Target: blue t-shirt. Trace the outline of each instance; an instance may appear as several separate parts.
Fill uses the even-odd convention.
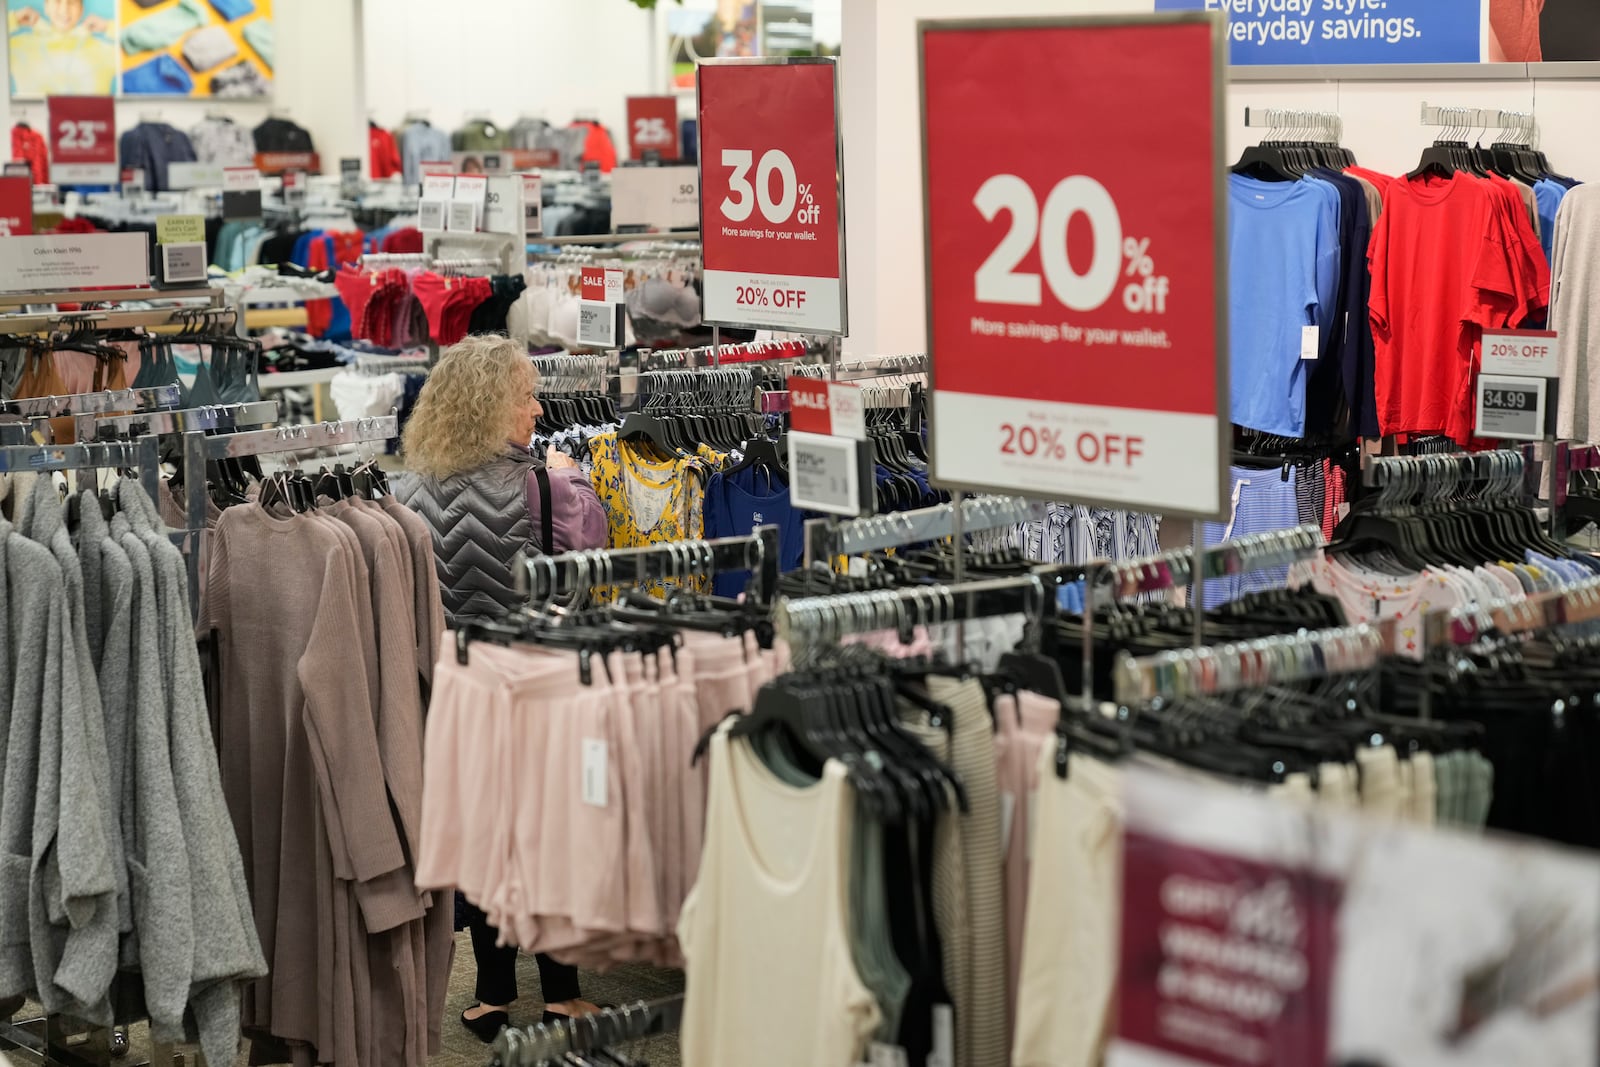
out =
[[[1315,360],[1301,360],[1302,328],[1314,325],[1320,329],[1319,352],[1328,339],[1338,295],[1340,256],[1339,235],[1340,195],[1332,184],[1311,177],[1292,182],[1267,182],[1237,174],[1229,176],[1231,207],[1229,223],[1231,399],[1232,420],[1236,425],[1290,437],[1305,436],[1306,380]]]
[[[1553,246],[1556,218],[1561,203],[1567,192],[1566,187],[1552,180],[1545,179],[1535,183],[1534,190],[1541,225],[1540,232],[1540,240],[1547,260],[1553,264]]]
[[[705,493],[704,512],[705,536],[709,539],[748,536],[756,527],[775,524],[779,531],[779,565],[782,572],[798,569],[804,558],[804,513],[791,506],[789,486],[762,469],[752,467],[730,474],[718,472],[709,479]],[[713,579],[713,594],[724,597],[737,597],[745,591],[750,579],[750,571],[720,573]]]

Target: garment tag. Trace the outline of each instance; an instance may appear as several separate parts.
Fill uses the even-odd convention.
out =
[[[1320,349],[1320,330],[1317,325],[1302,326],[1300,359],[1305,360],[1317,360]]]
[[[902,1047],[874,1041],[869,1046],[867,1063],[872,1067],[909,1067],[909,1058],[906,1050]]]
[[[870,574],[870,563],[865,557],[850,557],[848,563],[848,576],[855,578],[867,578]]]
[[[1335,512],[1337,522],[1342,522],[1349,516],[1351,509],[1351,505],[1347,502],[1337,504]]]
[[[954,1067],[954,1017],[953,1006],[946,1004],[934,1004],[932,1009],[933,1048],[926,1060],[929,1067]]]
[[[608,745],[605,740],[584,738],[582,748],[582,801],[588,805],[603,808],[608,804]]]
[[[1009,852],[1016,805],[1016,797],[1014,793],[1005,792],[1000,795],[1001,805],[1002,827],[1001,841],[1002,847],[1002,860],[1006,858]]]

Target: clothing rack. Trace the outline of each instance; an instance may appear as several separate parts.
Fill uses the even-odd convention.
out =
[[[531,356],[530,360],[541,378],[540,395],[563,395],[573,393],[602,393],[606,391],[609,357],[596,355],[548,354]]]
[[[1139,705],[1155,701],[1214,695],[1374,669],[1383,655],[1384,643],[1380,630],[1367,624],[1276,636],[1225,645],[1173,651],[1137,658],[1126,652],[1119,655],[1114,671],[1116,700],[1123,705]]]
[[[540,246],[610,246],[650,240],[663,235],[645,234],[599,234],[597,235],[539,236],[531,237],[528,242],[529,246],[536,249]],[[685,251],[697,251],[701,240],[701,232],[697,231],[670,231],[668,235],[674,239],[670,242],[652,242],[690,245]]]
[[[431,367],[430,357],[424,352],[414,355],[390,356],[371,354],[362,354],[357,356],[354,363],[354,369],[357,374],[368,376],[378,376],[390,373],[413,374],[427,374]]]
[[[1470,487],[1474,483],[1481,483],[1477,495],[1481,497],[1501,497],[1515,495],[1521,488],[1527,461],[1519,450],[1506,449],[1479,453],[1445,453],[1416,456],[1367,457],[1363,462],[1362,483],[1365,488],[1380,490],[1380,496],[1402,500],[1419,494],[1436,499]]]
[[[255,402],[206,406],[195,408],[121,415],[80,414],[75,418],[75,437],[81,441],[93,441],[108,437],[123,437],[133,434],[166,434],[208,430],[221,430],[268,424],[276,421],[280,415],[278,401]]]
[[[557,555],[519,556],[513,565],[515,591],[533,607],[571,598],[581,606],[593,588],[603,586],[637,586],[652,580],[671,580],[749,570],[758,577],[756,603],[770,604],[776,591],[779,574],[778,528],[764,525],[750,535],[723,539],[673,542],[639,548],[573,552]]]
[[[824,518],[809,520],[804,524],[805,538],[804,562],[807,568],[816,560],[825,560],[942,539],[956,535],[1005,528],[1039,518],[1041,505],[1022,497],[992,496],[973,496],[960,501],[961,519],[958,532],[955,503],[906,512],[855,519],[841,522]]]
[[[1473,129],[1510,131],[1521,136],[1520,143],[1531,144],[1537,131],[1535,116],[1531,113],[1496,109],[1431,106],[1424,101],[1421,106],[1421,125],[1462,131],[1463,135]]]
[[[684,996],[680,994],[673,997],[603,1009],[596,1013],[560,1022],[531,1024],[524,1028],[504,1028],[494,1042],[488,1067],[533,1067],[561,1061],[570,1053],[591,1053],[617,1045],[680,1030],[683,1016]]]
[[[1243,537],[1204,547],[1199,578],[1208,579],[1239,575],[1305,561],[1319,555],[1327,545],[1321,527],[1307,525]],[[1145,593],[1169,590],[1194,583],[1196,579],[1196,549],[1190,547],[1106,565],[1106,573],[1112,599],[1119,600]]]
[[[159,500],[160,459],[157,438],[147,434],[136,441],[59,445],[28,445],[0,447],[0,473],[38,473],[98,469],[122,469],[137,470],[142,485],[152,500]]]
[[[743,411],[752,411],[755,385],[754,373],[749,367],[723,367],[676,371],[644,371],[632,379],[635,391],[634,398],[643,402],[643,409],[652,411],[691,402],[691,411],[707,406],[721,410],[733,409]]]
[[[940,625],[1017,614],[1036,620],[1053,610],[1054,597],[1039,574],[1019,577],[907,587],[902,589],[790,599],[778,603],[775,619],[778,635],[789,642],[797,663],[820,648],[837,646],[845,635],[896,630],[905,635],[920,626]]]
[[[1296,109],[1262,108],[1245,107],[1244,112],[1244,126],[1251,128],[1262,128],[1296,134],[1293,139],[1300,140],[1320,139],[1336,145],[1342,139],[1343,125],[1341,117],[1335,112]]]
[[[0,401],[0,413],[16,414],[34,418],[43,418],[137,410],[146,411],[174,407],[181,402],[181,388],[176,383],[152,388],[115,390],[57,396]]]
[[[176,325],[196,312],[233,313],[226,303],[223,289],[206,287],[194,289],[153,289],[61,291],[0,295],[0,309],[69,303],[91,304],[167,301],[206,301],[204,305],[172,307],[108,308],[69,312],[0,311],[0,334],[46,333],[65,328],[152,328]]]
[[[663,349],[640,352],[640,371],[656,370],[717,368],[720,362],[742,363],[758,363],[807,358],[807,350],[803,342],[791,341],[766,341],[716,345],[685,349]]]

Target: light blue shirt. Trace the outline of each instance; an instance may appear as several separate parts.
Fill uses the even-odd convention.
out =
[[[1309,177],[1293,182],[1267,182],[1241,175],[1229,175],[1230,333],[1232,422],[1240,426],[1291,437],[1304,436],[1306,383],[1314,360],[1301,360],[1303,328],[1319,327],[1318,354],[1326,349],[1338,293],[1340,259],[1338,190],[1330,183]]]
[[[402,147],[403,180],[407,185],[420,188],[422,180],[421,164],[425,162],[447,162],[454,158],[449,134],[427,123],[413,122],[405,128],[401,139]]]

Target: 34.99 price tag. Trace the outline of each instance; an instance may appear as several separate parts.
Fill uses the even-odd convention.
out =
[[[1214,517],[1224,510],[1229,427],[1223,246],[1224,162],[1219,151],[1224,35],[1219,13],[1185,12],[1108,18],[925,22],[920,25],[926,176],[929,344],[933,370],[932,469],[937,483],[949,488],[1009,492],[1195,517]],[[1100,104],[1108,83],[1126,88],[1115,109]]]
[[[1518,440],[1542,440],[1546,435],[1547,379],[1481,374],[1478,379],[1476,400],[1477,432],[1480,437]]]
[[[777,329],[818,334],[847,334],[842,203],[843,163],[838,134],[836,65],[833,59],[706,61],[697,68],[699,126],[701,138],[700,215],[704,261],[704,321],[711,324]]]

